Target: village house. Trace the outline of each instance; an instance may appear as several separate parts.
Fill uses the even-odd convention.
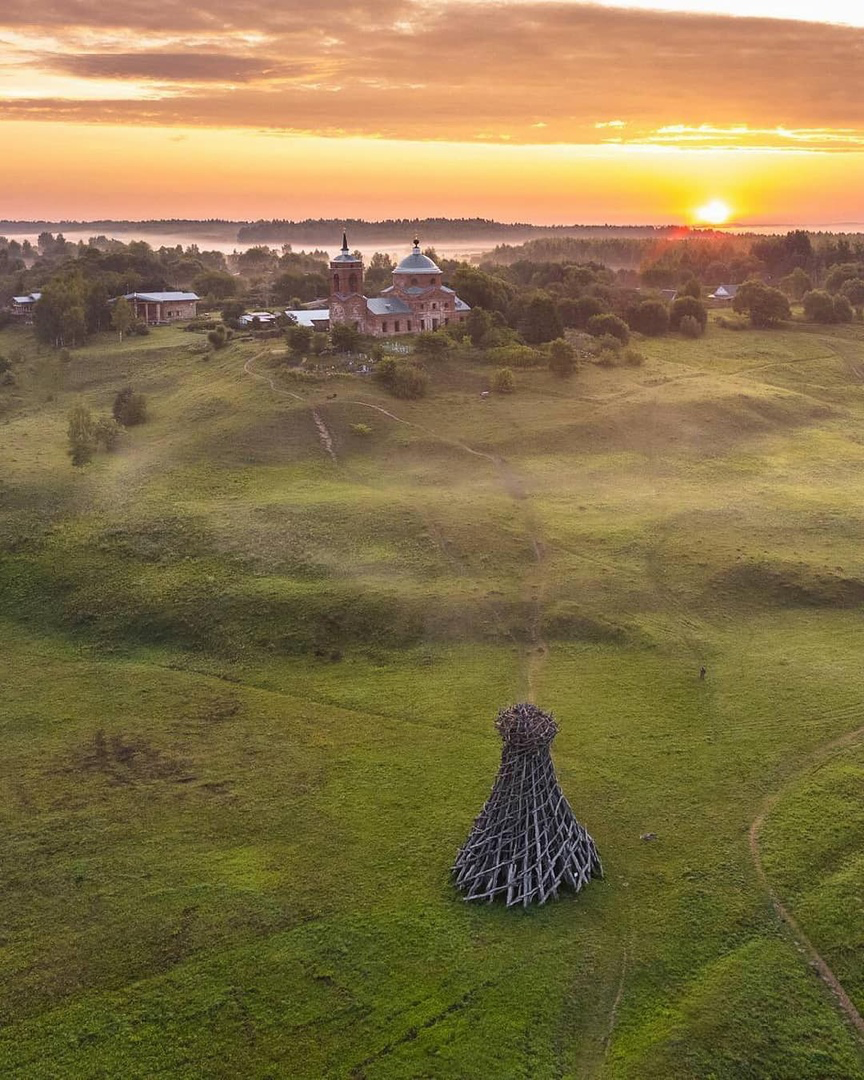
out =
[[[10,310],[13,317],[25,323],[33,323],[34,309],[36,304],[42,296],[41,292],[34,292],[25,296],[13,296],[10,305]]]
[[[739,285],[719,285],[708,295],[708,299],[715,302],[727,303],[731,303],[737,293]]]
[[[367,298],[363,293],[363,259],[351,253],[348,247],[347,235],[343,234],[342,252],[330,262],[331,285],[329,308],[304,312],[302,321],[299,312],[290,312],[302,324],[319,326],[329,317],[329,325],[348,324],[366,335],[389,336],[428,330],[432,331],[464,321],[471,308],[455,294],[454,290],[443,284],[443,273],[433,260],[422,254],[416,237],[412,252],[393,270],[392,283],[377,298]]]
[[[136,292],[125,294],[123,298],[132,304],[135,316],[149,326],[194,318],[197,314],[197,305],[200,299],[194,292],[171,291],[160,291],[156,292]]]

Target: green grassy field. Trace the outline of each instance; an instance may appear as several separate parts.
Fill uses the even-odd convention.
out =
[[[0,355],[13,356],[16,386],[0,387],[0,638],[3,654],[0,880],[0,1076],[41,1078],[557,1078],[617,1080],[864,1080],[861,1041],[773,908],[748,844],[749,826],[768,805],[759,843],[770,885],[864,1011],[864,751],[852,733],[864,725],[859,661],[864,647],[864,326],[758,332],[711,328],[703,340],[645,340],[643,367],[584,368],[571,380],[520,370],[514,395],[480,399],[490,369],[465,357],[431,364],[432,396],[399,403],[359,376],[303,383],[273,365],[279,344],[238,343],[205,357],[193,335],[169,328],[121,344],[108,336],[65,357],[36,348],[27,330],[0,332]],[[500,746],[491,722],[501,705],[531,696],[562,724],[553,752],[564,791],[597,842],[608,876],[573,898],[527,912],[464,905],[450,887],[448,868],[493,782]],[[103,415],[126,383],[147,394],[151,419],[82,471],[66,457],[66,415],[79,400]]]

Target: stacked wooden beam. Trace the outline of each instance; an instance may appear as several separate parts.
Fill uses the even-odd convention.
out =
[[[560,788],[549,749],[559,727],[551,715],[530,704],[516,704],[500,712],[495,723],[504,743],[500,768],[491,793],[453,867],[455,883],[468,900],[493,900],[504,897],[507,905],[542,903],[557,896],[562,886],[577,892],[594,877],[602,877],[602,867],[592,838],[576,818]]]

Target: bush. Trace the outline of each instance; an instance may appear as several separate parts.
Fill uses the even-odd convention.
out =
[[[364,423],[355,423],[350,425],[350,431],[355,435],[363,437],[367,437],[372,435],[373,431],[372,427]]]
[[[112,409],[112,416],[122,427],[129,427],[144,423],[147,419],[146,400],[143,394],[137,393],[130,387],[125,387],[119,391],[115,397]]]
[[[69,415],[69,420],[67,432],[68,446],[68,452],[73,466],[82,467],[91,461],[97,445],[94,421],[89,409],[82,403],[73,408]]]
[[[665,304],[659,300],[644,300],[635,308],[630,319],[631,329],[649,336],[658,336],[666,333],[669,327],[669,312]]]
[[[586,328],[589,334],[595,337],[611,336],[615,338],[622,344],[627,344],[629,340],[629,329],[627,325],[622,319],[615,315],[606,313],[592,316],[588,321]]]
[[[834,305],[834,298],[826,290],[811,290],[803,296],[803,305],[805,317],[808,321],[829,324],[836,321],[836,315]]]
[[[704,327],[698,319],[690,315],[684,315],[680,321],[678,329],[683,336],[692,339],[700,338],[704,333]]]
[[[673,301],[669,313],[669,325],[672,330],[680,330],[681,319],[688,316],[696,319],[700,324],[703,332],[707,324],[707,310],[702,301],[690,296],[683,296]]]
[[[512,393],[515,389],[515,380],[513,372],[510,368],[501,368],[496,371],[493,376],[491,382],[491,386],[492,390],[498,393]]]
[[[598,352],[610,352],[616,355],[622,350],[623,344],[620,339],[609,334],[605,334],[597,339],[596,342]]]
[[[417,334],[415,341],[415,348],[417,352],[429,357],[441,357],[451,349],[453,344],[452,338],[447,334],[441,331],[423,331]]]
[[[373,378],[387,387],[394,396],[404,399],[415,399],[425,396],[428,390],[429,380],[428,376],[423,369],[409,362],[398,360],[392,357],[386,357],[377,363],[373,372]]]
[[[595,361],[596,365],[606,368],[611,368],[617,366],[618,360],[618,353],[612,350],[604,349],[599,354]]]
[[[117,420],[112,417],[102,417],[95,423],[93,431],[95,442],[107,451],[114,450],[124,430]]]
[[[349,324],[339,323],[331,327],[330,336],[332,347],[337,352],[348,353],[358,351],[361,340],[361,335],[359,331]]]
[[[629,348],[623,354],[625,364],[632,367],[640,367],[644,365],[645,361],[644,355],[637,350]]]
[[[226,345],[229,338],[230,331],[224,325],[220,325],[207,333],[207,339],[214,350],[220,349]]]
[[[310,327],[299,325],[292,325],[287,329],[286,336],[287,343],[292,352],[297,355],[301,355],[310,351],[314,330]]]
[[[549,350],[549,367],[552,372],[562,378],[571,376],[576,366],[576,353],[572,345],[563,338],[559,338],[550,343]]]
[[[851,322],[854,317],[854,310],[847,296],[841,293],[834,296],[833,302],[835,317],[835,321],[839,323]]]

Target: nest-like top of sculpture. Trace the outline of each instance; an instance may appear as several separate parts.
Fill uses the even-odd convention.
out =
[[[534,751],[549,745],[555,737],[559,729],[552,715],[546,713],[531,703],[520,703],[501,710],[496,718],[495,725],[505,744],[515,750]]]

